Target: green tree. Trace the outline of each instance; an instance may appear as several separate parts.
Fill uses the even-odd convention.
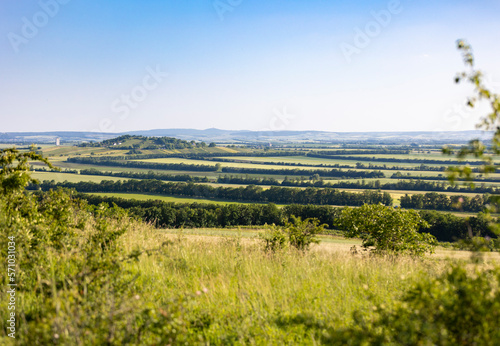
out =
[[[49,161],[41,155],[36,153],[32,147],[30,152],[21,152],[14,148],[11,148],[0,150],[0,184],[1,194],[5,196],[15,192],[21,192],[30,183],[38,183],[38,181],[30,176],[31,161],[39,161],[46,164],[50,169],[55,169]]]
[[[337,222],[337,226],[342,230],[346,232],[346,237],[352,238],[357,237],[362,239],[362,246],[366,249],[371,249],[372,252],[378,254],[407,254],[413,256],[421,256],[427,252],[432,253],[436,242],[435,238],[431,235],[427,233],[419,233],[420,228],[427,228],[429,225],[420,216],[416,211],[395,209],[381,204],[375,205],[368,205],[366,204],[359,208],[344,208]]]

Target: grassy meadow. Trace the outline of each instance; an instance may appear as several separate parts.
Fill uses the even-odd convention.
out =
[[[138,283],[144,290],[139,300],[168,303],[172,295],[181,294],[191,298],[184,313],[188,316],[204,316],[205,326],[198,336],[205,344],[224,345],[230,344],[241,345],[261,344],[276,345],[291,345],[295,344],[314,345],[322,344],[322,336],[328,326],[338,328],[350,327],[353,323],[353,314],[356,310],[369,318],[380,304],[390,309],[393,303],[400,299],[406,289],[423,279],[439,275],[453,262],[468,262],[469,253],[446,250],[438,250],[436,254],[425,259],[371,257],[367,255],[352,255],[349,249],[354,245],[360,245],[358,240],[331,239],[313,247],[308,254],[290,250],[272,255],[264,253],[256,235],[258,231],[185,230],[181,231],[156,230],[145,227],[130,232],[124,241],[125,249],[131,250],[135,247],[156,248],[162,244],[167,244],[162,251],[141,259],[133,265],[133,270],[142,275]],[[498,263],[499,255],[494,255],[484,263]]]

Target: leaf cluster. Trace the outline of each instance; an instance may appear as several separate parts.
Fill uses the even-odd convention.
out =
[[[14,148],[4,149],[0,150],[0,192],[5,195],[16,191],[20,191],[30,183],[38,184],[39,182],[31,177],[29,173],[30,169],[29,163],[32,161],[39,161],[45,164],[51,169],[55,169],[49,161],[41,155],[36,153],[33,146],[29,152],[21,152]]]
[[[467,99],[466,106],[473,108],[481,101],[486,101],[490,107],[490,112],[475,126],[479,129],[487,131],[493,131],[493,136],[490,144],[486,145],[481,141],[476,139],[471,141],[457,152],[447,147],[443,147],[443,153],[450,155],[455,155],[458,159],[463,160],[468,157],[472,157],[480,159],[485,163],[480,167],[480,172],[487,174],[496,172],[495,160],[500,152],[500,96],[489,89],[484,80],[484,75],[481,71],[476,69],[474,56],[471,46],[463,40],[457,40],[457,47],[462,54],[463,60],[468,70],[458,74],[455,78],[455,83],[466,82],[471,83],[474,87],[475,95]],[[474,175],[469,165],[461,167],[448,167],[448,174],[450,181],[454,182],[459,178],[463,178],[473,186]]]

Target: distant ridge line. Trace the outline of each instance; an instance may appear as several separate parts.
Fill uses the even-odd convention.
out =
[[[441,143],[446,142],[463,143],[476,138],[487,140],[492,137],[492,132],[486,132],[478,130],[454,131],[385,131],[363,132],[336,132],[313,130],[299,131],[295,130],[273,131],[231,130],[224,130],[215,128],[203,129],[205,130],[181,128],[182,129],[159,129],[132,131],[116,133],[111,133],[80,131],[56,131],[34,132],[0,132],[0,143],[54,143],[58,137],[61,143],[69,143],[95,141],[100,141],[117,137],[123,135],[138,135],[156,137],[173,137],[185,140],[192,140],[209,142],[232,143],[268,143],[272,142],[281,143],[299,142],[338,143],[358,142],[377,143]]]

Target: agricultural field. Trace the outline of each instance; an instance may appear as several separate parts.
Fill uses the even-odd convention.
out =
[[[49,180],[50,181],[54,180],[57,183],[66,181],[71,182],[94,182],[98,183],[107,180],[113,181],[128,180],[128,178],[124,178],[105,176],[101,176],[54,172],[33,172],[32,177],[41,181]],[[208,199],[194,199],[175,197],[158,196],[143,194],[126,194],[98,193],[95,195],[107,196],[111,196],[141,200],[145,200],[154,198],[159,200],[183,203],[190,203],[196,201],[202,203],[214,203],[218,204],[229,203],[233,204],[238,202],[222,201],[215,201]],[[413,191],[391,190],[384,190],[390,194],[394,201],[393,205],[396,206],[400,204],[400,198],[406,194],[417,193],[426,193],[426,191]],[[206,183],[194,183],[218,187],[244,187],[247,185],[241,184],[229,184],[208,182]],[[443,192],[446,196],[461,195],[473,197],[478,193],[470,192],[466,193],[462,192]],[[338,188],[337,190],[358,193],[364,192],[362,189]],[[171,174],[180,173],[186,174],[190,172],[184,172],[166,171]],[[267,189],[271,186],[262,185],[262,189]],[[296,187],[299,189],[305,189],[305,187]],[[199,175],[204,177],[209,175]]]
[[[147,194],[118,193],[91,193],[96,196],[113,197],[130,199],[142,201],[149,200],[157,200],[166,202],[187,203],[195,203],[218,204],[254,204],[252,203],[237,202],[225,201],[218,201],[213,199],[195,198],[186,198],[180,197],[166,196]]]
[[[226,157],[221,157],[222,159],[260,162],[275,162],[294,163],[306,165],[328,165],[341,164],[354,166],[360,161],[335,158],[332,159],[306,156],[276,157]],[[427,159],[431,156],[426,154],[416,155],[399,155],[395,154],[381,155],[371,155],[357,154],[357,150],[353,149],[345,155],[347,156],[355,156],[363,158],[395,158],[402,159],[406,158]],[[413,166],[419,166],[419,164],[415,164],[393,163],[387,160],[387,163],[382,162],[381,165],[385,164],[390,167],[406,165]],[[441,160],[452,160],[444,156],[439,157],[437,153],[434,158]]]
[[[210,165],[215,167],[218,164],[224,167],[246,168],[267,169],[286,169],[291,170],[296,169],[301,167],[292,166],[288,166],[268,164],[265,165],[256,163],[234,162],[220,162],[208,160],[197,160],[177,158],[164,158],[160,159],[132,160],[135,161],[155,163],[179,163],[205,165]],[[332,169],[327,167],[317,167],[317,169]],[[281,162],[277,160],[275,161],[269,161],[270,163]],[[251,161],[253,157],[249,157],[248,160]]]
[[[198,179],[209,179],[202,182],[193,181],[197,184],[207,184],[214,187],[235,188],[251,185],[260,185],[264,190],[274,185],[285,185],[287,180],[294,183],[289,188],[304,189],[320,179],[326,184],[356,184],[360,186],[338,186],[337,190],[351,193],[361,193],[366,189],[363,184],[377,184],[393,198],[393,205],[399,205],[400,198],[407,194],[424,194],[430,191],[436,191],[446,196],[460,195],[472,198],[480,192],[466,191],[438,190],[446,187],[447,182],[444,162],[453,161],[452,157],[441,155],[439,147],[415,148],[407,150],[408,154],[397,154],[403,150],[398,146],[386,146],[381,149],[374,146],[361,149],[344,147],[338,145],[324,146],[316,149],[314,145],[300,145],[299,150],[290,147],[260,149],[241,146],[228,148],[219,146],[203,147],[198,144],[169,139],[155,140],[144,138],[123,138],[115,140],[107,140],[104,145],[95,147],[55,146],[42,147],[42,151],[57,167],[78,171],[93,169],[103,175],[76,174],[49,172],[36,172],[34,177],[43,180],[67,181],[72,183],[80,181],[93,182],[125,180],[132,178],[130,174],[153,174],[176,176],[182,175]],[[500,173],[492,173],[484,182],[481,174],[474,184],[484,189],[500,187]],[[383,188],[399,181],[424,181],[429,187],[425,189],[414,189]],[[329,175],[332,170],[351,172],[352,177]],[[319,153],[332,153],[336,158],[312,157]],[[354,176],[358,174],[366,174],[377,171],[378,178]],[[425,163],[406,162],[390,162],[390,159],[405,160],[421,160]],[[340,159],[341,156],[360,157],[362,161]],[[127,152],[130,147],[137,151],[133,153]],[[140,176],[134,179],[152,179]],[[438,164],[429,163],[437,160],[442,162]],[[333,169],[334,164],[342,168]],[[371,158],[376,159],[372,162],[366,160]],[[118,174],[130,175],[117,177]],[[397,178],[390,178],[397,173]],[[234,180],[229,183],[226,178]],[[313,185],[321,189],[321,185]],[[429,186],[436,186],[434,190]],[[173,145],[178,147],[168,148]]]
[[[245,205],[256,204],[260,204],[253,202],[237,202],[226,200],[221,200],[199,197],[201,198],[195,198],[149,194],[127,193],[99,193],[93,192],[87,194],[103,197],[114,197],[142,201],[155,200],[165,202],[184,203],[197,203],[221,205],[237,205],[241,204]],[[388,191],[393,199],[393,206],[399,206],[400,202],[400,198],[406,194],[406,192],[398,192]],[[451,214],[460,217],[469,217],[475,215],[474,213],[469,213],[457,211],[452,211]],[[341,189],[342,190],[351,192],[360,193],[361,191],[357,190]],[[222,184],[212,184],[216,186],[225,186]],[[280,208],[285,205],[276,204]],[[343,207],[338,205],[331,205],[334,207]]]
[[[78,182],[82,181],[93,182],[100,182],[104,180],[111,180],[113,181],[124,180],[123,178],[109,177],[100,176],[84,175],[67,173],[49,172],[33,172],[32,177],[41,181],[47,180],[51,181],[53,180],[57,182],[69,181],[70,182]]]

